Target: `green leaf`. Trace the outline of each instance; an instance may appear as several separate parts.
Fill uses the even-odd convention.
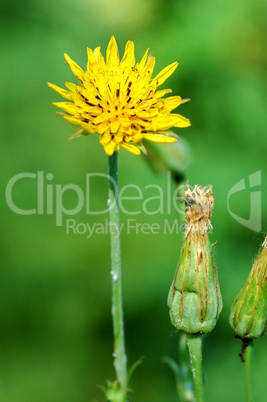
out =
[[[144,360],[144,356],[143,356],[134,363],[133,364],[128,371],[128,381],[130,381],[130,379],[132,376],[137,367],[142,364]]]

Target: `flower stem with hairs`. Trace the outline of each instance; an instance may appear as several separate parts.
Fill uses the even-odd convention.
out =
[[[203,402],[204,400],[203,384],[202,365],[202,335],[195,335],[187,334],[187,343],[189,351],[192,372],[194,381],[195,389],[195,394],[197,402]]]
[[[180,374],[181,389],[180,394],[180,398],[182,402],[195,402],[194,393],[194,389],[193,378],[190,365],[190,357],[188,347],[188,340],[187,335],[184,331],[180,331],[179,336],[178,348],[179,354],[179,364],[181,373]]]
[[[253,349],[254,349],[253,345],[253,341],[252,340],[246,345],[245,352],[245,358],[246,378],[246,384],[247,398],[247,402],[252,402],[253,400],[252,380],[252,367]]]
[[[127,392],[127,357],[125,351],[124,329],[122,300],[122,286],[121,267],[120,244],[120,236],[114,233],[119,233],[119,231],[112,230],[110,234],[111,238],[111,259],[112,291],[112,313],[114,342],[114,365],[122,396],[121,402],[125,400]],[[118,193],[118,152],[114,152],[114,154],[108,157],[109,190],[110,220],[111,226],[119,228],[119,216]]]

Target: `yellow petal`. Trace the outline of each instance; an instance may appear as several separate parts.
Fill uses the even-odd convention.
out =
[[[81,124],[81,120],[71,116],[63,116],[63,118],[71,124],[76,126],[80,126]]]
[[[103,113],[102,113],[93,120],[94,124],[98,124],[108,120],[110,116],[110,114],[106,112],[105,112]]]
[[[181,116],[177,114],[171,114],[168,116],[161,117],[161,116],[153,118],[151,122],[152,130],[150,131],[163,131],[168,130],[172,127],[176,127],[176,123],[177,125],[181,120],[182,119],[186,119]]]
[[[178,114],[172,114],[172,116],[176,116],[178,118],[178,122],[174,125],[174,127],[178,127],[183,128],[191,126],[190,120]]]
[[[132,121],[129,117],[126,117],[120,116],[119,121],[120,119],[120,123],[124,126],[122,127],[129,127],[131,126],[133,122]]]
[[[134,131],[132,136],[127,139],[127,136],[125,142],[129,143],[132,142],[139,148],[139,143],[143,140],[144,136],[143,133],[137,130],[138,131]]]
[[[170,93],[173,91],[170,89],[164,89],[166,90],[162,90],[156,91],[155,95],[157,99],[159,99],[165,95],[165,94]]]
[[[94,52],[89,48],[87,46],[87,55],[88,59],[87,66],[87,71],[90,71],[95,64],[96,66],[96,60]]]
[[[157,116],[158,114],[158,109],[156,108],[150,108],[152,109],[147,109],[147,111],[141,110],[143,111],[139,111],[136,113],[137,117],[137,118],[144,119],[148,119],[154,116]]]
[[[115,136],[115,139],[117,143],[121,143],[125,135],[125,130],[123,130],[120,128],[119,127],[118,131]]]
[[[56,92],[66,99],[71,100],[71,96],[70,92],[55,85],[50,83],[47,83],[48,86]]]
[[[148,48],[145,53],[143,57],[140,62],[139,67],[140,72],[145,66],[147,61],[147,60],[149,48]]]
[[[89,122],[90,123],[82,122],[80,123],[80,127],[82,127],[86,132],[90,134],[97,133],[98,133],[98,129]]]
[[[130,152],[136,155],[140,155],[141,153],[140,149],[136,146],[132,144],[123,143],[119,144],[125,149]]]
[[[65,59],[70,68],[73,73],[77,78],[78,80],[82,82],[83,80],[83,76],[84,72],[70,57],[66,54],[64,54]]]
[[[95,47],[94,52],[95,58],[99,68],[106,70],[106,65],[103,55],[102,56],[100,49],[101,51],[101,47],[100,46],[96,48]]]
[[[79,86],[70,82],[66,82],[65,84],[66,88],[67,88],[72,92],[76,92],[77,88],[81,88]]]
[[[152,56],[148,61],[142,73],[142,75],[144,74],[148,74],[149,78],[152,74],[154,69],[155,63],[155,57]],[[151,84],[152,84],[154,80],[153,80]]]
[[[181,103],[181,97],[179,96],[174,96],[162,100],[164,108],[164,110],[169,111],[169,112],[177,108]]]
[[[70,116],[63,116],[63,118],[71,124],[77,126],[79,126],[84,129],[87,133],[88,134],[96,133],[97,131],[95,127],[94,127],[89,123],[84,122],[81,120],[77,118]]]
[[[114,152],[117,146],[118,145],[114,142],[112,141],[111,140],[108,144],[104,145],[104,149],[107,155],[113,155]]]
[[[71,115],[76,115],[78,114],[80,109],[72,103],[70,102],[53,102],[52,104],[58,107],[65,112]]]
[[[103,122],[98,125],[97,126],[97,132],[100,134],[102,134],[108,130],[110,126],[110,122],[106,121]]]
[[[96,62],[99,62],[99,58],[101,54],[101,46],[97,46],[99,47],[95,48],[93,53],[94,53],[95,58]]]
[[[151,125],[153,124],[152,122],[145,119],[139,119],[137,118],[133,120],[133,123],[136,128],[135,127],[134,132],[138,131],[142,131],[140,130],[145,129],[147,131],[155,131],[157,130],[153,128],[155,127]]]
[[[111,133],[116,133],[118,130],[120,126],[120,121],[118,120],[114,120],[116,121],[111,122],[110,127]]]
[[[153,80],[151,84],[155,83],[158,87],[159,86],[163,83],[164,83],[167,78],[174,72],[178,65],[178,64],[179,63],[175,62],[170,65],[164,68]]]
[[[172,137],[167,136],[159,134],[155,134],[152,133],[148,134],[144,134],[144,138],[152,142],[159,143],[173,143],[177,141],[177,139]]]
[[[106,145],[110,142],[112,137],[108,129],[106,132],[105,132],[101,135],[100,136],[100,137],[99,141],[101,145]]]
[[[124,133],[125,134],[132,135],[133,133],[133,129],[131,127],[127,127],[123,126],[122,129]]]
[[[119,66],[123,68],[128,67],[132,68],[135,64],[134,45],[135,44],[131,41],[128,41],[125,48],[125,52],[121,62]]]
[[[119,65],[118,49],[116,41],[114,36],[112,36],[110,42],[109,42],[106,54],[106,62],[109,67],[118,67]]]

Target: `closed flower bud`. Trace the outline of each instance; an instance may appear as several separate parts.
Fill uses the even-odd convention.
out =
[[[252,339],[257,338],[267,332],[266,328],[267,322],[267,235],[259,253],[254,262],[253,266],[245,284],[241,289],[232,303],[230,317],[230,324],[238,337]]]
[[[170,316],[172,324],[177,328],[191,334],[211,332],[216,324],[217,320],[222,308],[222,300],[218,280],[216,264],[211,247],[207,232],[211,225],[210,221],[214,205],[214,201],[211,188],[207,189],[196,186],[194,190],[186,190],[185,195],[186,210],[185,214],[186,220],[186,227],[185,240],[182,247],[180,259],[168,297],[168,306],[170,309]]]

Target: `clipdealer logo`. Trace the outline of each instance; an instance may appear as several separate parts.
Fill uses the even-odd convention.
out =
[[[84,187],[72,183],[64,185],[54,183],[54,174],[41,171],[35,172],[24,172],[11,177],[6,186],[5,196],[7,205],[16,215],[54,215],[56,226],[63,226],[63,221],[66,225],[66,233],[80,234],[86,235],[88,239],[94,234],[103,234],[110,233],[113,229],[117,232],[124,230],[129,234],[134,232],[143,234],[182,233],[184,229],[183,225],[179,225],[178,219],[166,219],[160,226],[158,222],[150,223],[141,223],[131,217],[141,214],[146,215],[170,215],[174,212],[181,216],[184,212],[179,201],[182,185],[172,190],[171,172],[167,172],[166,181],[164,188],[157,184],[149,184],[142,188],[134,184],[128,184],[122,187],[117,194],[120,211],[128,216],[127,223],[122,223],[120,228],[113,228],[108,224],[108,219],[103,222],[79,222],[72,218],[83,210],[86,215],[105,215],[115,206],[108,203],[107,207],[100,210],[93,210],[90,200],[94,190],[93,180],[97,179],[99,184],[107,186],[110,179],[117,186],[111,177],[102,173],[86,173]],[[231,187],[227,195],[227,208],[230,215],[240,224],[255,232],[260,232],[262,228],[262,193],[261,189],[262,179],[262,172],[260,170],[249,175],[248,180],[248,187],[244,178]],[[249,193],[250,217],[246,219],[231,210],[230,203],[231,196],[240,192]],[[17,185],[27,185],[32,184],[36,186],[36,202],[29,201],[28,208],[23,208],[19,205]],[[66,208],[66,201],[70,192],[76,201],[73,208]],[[129,209],[129,201],[133,203]],[[14,201],[15,197],[18,201]]]
[[[138,222],[137,219],[132,218],[128,218],[126,222],[122,222],[119,226],[109,221],[108,217],[102,222],[88,223],[90,222],[79,222],[72,218],[66,219],[66,234],[83,235],[88,239],[95,235],[105,235],[112,234],[116,238],[120,236],[123,231],[129,235],[133,234],[138,235],[140,234],[145,235],[155,235],[176,234],[185,233],[185,224],[179,224],[179,219],[167,219],[165,218],[163,222]]]
[[[228,193],[227,198],[227,206],[229,214],[240,224],[255,232],[260,232],[262,228],[262,192],[260,188],[262,181],[262,174],[261,169],[249,175],[248,180],[249,185],[247,190],[246,183],[244,178],[232,186]],[[237,193],[247,191],[249,193],[249,199],[250,209],[249,218],[247,219],[244,218],[231,211],[230,206],[230,199],[233,195]]]
[[[91,206],[90,199],[93,192],[93,188],[92,179],[102,180],[102,185],[107,186],[109,179],[116,185],[112,177],[102,173],[87,173],[85,176],[85,184],[83,188],[76,184],[72,183],[64,185],[53,183],[54,175],[50,173],[45,174],[42,170],[36,173],[28,172],[20,173],[12,177],[8,182],[6,186],[5,196],[8,207],[15,213],[19,215],[55,215],[56,226],[63,226],[63,220],[69,216],[73,217],[83,210],[88,215],[103,215],[109,212],[113,208],[116,201],[114,201],[113,205],[108,202],[107,208],[99,210],[93,210]],[[174,210],[179,214],[183,213],[179,202],[181,186],[172,191],[171,186],[171,172],[167,172],[166,181],[166,185],[164,189],[159,184],[148,184],[142,188],[134,184],[128,184],[122,187],[117,194],[117,200],[121,212],[129,216],[133,216],[141,214],[150,215],[165,214],[170,215]],[[32,184],[36,185],[36,200],[35,205],[31,205],[27,208],[23,208],[19,205],[19,201],[14,201],[17,183],[23,184],[27,181],[26,185]],[[67,192],[72,192],[77,202],[73,208],[66,208]],[[67,222],[67,232],[74,231],[74,220],[69,219]],[[132,201],[132,209],[127,208],[127,202]],[[133,220],[129,220],[128,228],[130,229]],[[77,230],[82,232],[82,223]],[[155,224],[151,231],[157,231]],[[145,233],[147,230],[146,225],[142,229]],[[96,225],[92,230],[90,225],[89,232],[96,229]]]

